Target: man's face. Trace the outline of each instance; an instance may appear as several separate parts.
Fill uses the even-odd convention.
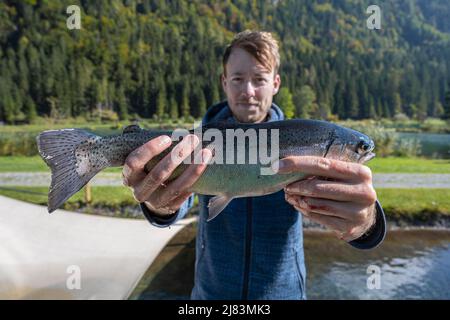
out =
[[[232,50],[226,65],[226,76],[222,74],[222,85],[227,97],[228,103],[234,116],[239,122],[250,123],[255,123],[264,121],[271,106],[273,97],[278,91],[280,84],[280,75],[274,75],[274,70],[268,70],[263,66],[251,55],[246,51],[240,48],[236,48]]]

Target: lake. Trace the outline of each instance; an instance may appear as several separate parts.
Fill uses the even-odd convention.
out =
[[[337,239],[330,233],[322,231],[304,230],[304,243],[307,272],[307,299],[450,299],[450,230],[417,230],[389,231],[385,240],[378,248],[366,251],[357,250]],[[133,292],[129,299],[188,299],[193,283],[195,252],[195,226],[191,225],[182,230],[168,245],[150,267]],[[378,274],[367,273],[372,269],[379,271],[379,280],[368,283],[368,278],[378,277]]]
[[[419,141],[421,147],[421,151],[422,155],[428,157],[450,159],[450,134],[443,134],[421,133],[410,133],[400,132],[397,133],[399,140],[415,140]]]

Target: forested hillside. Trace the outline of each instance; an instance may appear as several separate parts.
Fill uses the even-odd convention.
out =
[[[374,1],[358,0],[315,1],[311,0],[230,0],[226,1],[140,0],[35,0],[17,1],[7,0],[0,3],[0,121],[7,123],[32,122],[37,116],[66,117],[88,117],[94,113],[114,111],[123,119],[131,117],[159,118],[200,117],[208,106],[223,98],[219,77],[222,70],[221,57],[225,47],[235,33],[247,29],[260,29],[274,32],[281,45],[281,73],[283,89],[276,99],[284,107],[293,106],[292,115],[300,117],[328,118],[332,115],[342,118],[392,117],[402,113],[415,118],[450,116],[450,67],[450,3],[446,0],[403,0],[379,1],[382,15],[381,30],[368,30],[366,8]],[[81,7],[81,30],[68,30],[66,8],[73,3]]]

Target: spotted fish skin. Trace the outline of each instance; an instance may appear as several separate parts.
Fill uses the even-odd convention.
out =
[[[189,190],[196,193],[214,195],[209,206],[209,220],[218,215],[233,198],[264,195],[279,191],[289,183],[305,178],[305,174],[298,172],[290,174],[264,174],[276,160],[292,155],[302,156],[309,155],[363,163],[375,156],[372,152],[374,145],[372,140],[362,133],[327,122],[316,120],[287,120],[255,124],[245,124],[219,123],[201,127],[189,132],[200,136],[201,147],[210,149],[214,155],[203,174]],[[49,191],[48,211],[52,212],[58,208],[102,170],[108,167],[123,166],[128,155],[134,150],[150,140],[162,135],[173,136],[171,131],[144,130],[135,124],[125,128],[120,135],[101,137],[79,129],[68,129],[44,131],[38,135],[37,142],[39,153],[52,171],[52,179]],[[261,134],[265,134],[267,149],[265,154],[270,162],[263,163],[260,158],[252,162],[249,155],[254,150],[259,157],[262,152],[260,143]],[[250,132],[252,129],[258,139],[235,141],[226,134],[230,132]],[[147,163],[145,167],[148,172],[174,148],[175,143]],[[189,166],[183,163],[172,174],[167,183],[176,178]],[[205,139],[205,134],[212,128],[224,139]],[[226,144],[232,140],[234,160],[230,163],[226,157],[230,152]],[[236,160],[243,151],[246,156],[243,164]],[[273,147],[279,151],[273,154]],[[223,159],[218,159],[220,153]]]

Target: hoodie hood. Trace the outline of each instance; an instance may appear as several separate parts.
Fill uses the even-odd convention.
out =
[[[231,110],[228,105],[228,101],[223,101],[210,107],[207,111],[205,115],[202,120],[202,124],[204,125],[208,124],[212,122],[237,122],[233,115]],[[269,111],[269,115],[267,120],[268,122],[275,121],[284,120],[284,115],[281,109],[273,102]]]

